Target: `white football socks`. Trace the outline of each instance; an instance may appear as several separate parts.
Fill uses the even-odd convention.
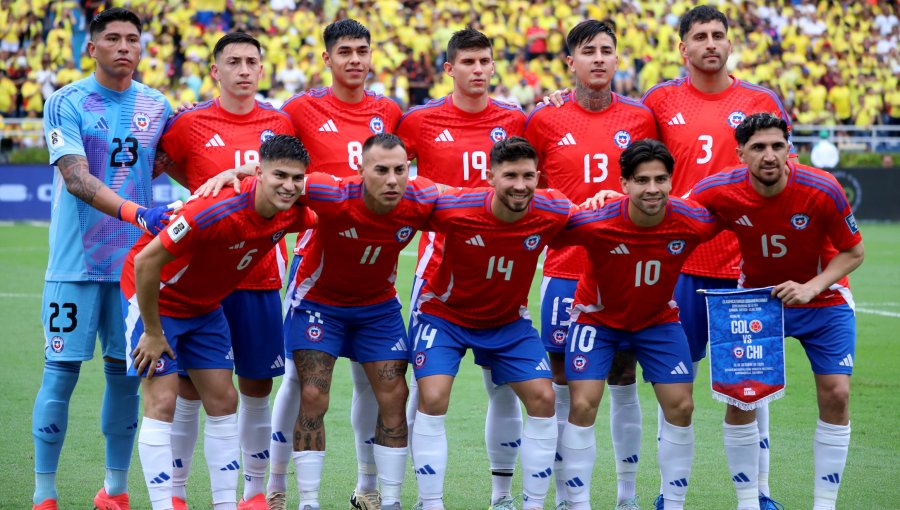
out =
[[[210,476],[210,484],[213,506],[218,510],[221,505],[235,504],[232,508],[236,508],[236,493],[238,484],[240,449],[237,414],[222,416],[207,416],[204,429],[204,452]],[[229,506],[220,507],[224,509]]]
[[[694,449],[694,433],[692,425],[681,427],[665,422],[662,428],[658,451],[658,460],[662,477],[664,503],[666,510],[683,510],[684,503],[691,471]]]
[[[171,446],[173,458],[172,481],[172,490],[173,496],[186,500],[186,486],[190,473],[194,453],[199,433],[201,400],[193,400],[185,399],[179,396],[176,400],[176,406],[171,431]]]
[[[156,420],[144,416],[141,425],[138,437],[138,452],[150,498],[152,510],[172,510],[172,452],[171,437],[172,423]]]
[[[583,428],[568,422],[563,431],[561,441],[561,449],[563,458],[565,459],[563,477],[567,495],[566,499],[574,510],[590,509],[590,490],[596,455],[596,442],[594,425]]]
[[[844,426],[825,423],[820,419],[817,423],[814,439],[814,458],[815,470],[814,499],[813,510],[831,510],[835,508],[838,492],[842,479],[850,442],[851,432],[850,424]]]
[[[413,465],[418,484],[419,497],[423,502],[425,509],[432,508],[441,508],[443,504],[443,484],[446,471],[448,451],[444,415],[436,416],[428,415],[418,411],[415,420],[416,425],[412,435],[413,455]]]
[[[566,476],[563,470],[562,439],[564,429],[568,422],[568,418],[570,407],[570,393],[568,385],[560,385],[552,383],[555,396],[554,404],[557,421],[558,439],[557,446],[557,450],[554,463],[554,477],[556,490],[555,501],[557,507],[563,500],[568,500],[567,495]]]
[[[388,447],[375,444],[373,450],[381,490],[382,506],[385,507],[400,501],[402,485],[405,475],[407,452],[407,447]]]
[[[374,436],[378,413],[378,404],[364,369],[360,363],[351,361],[351,376],[353,383],[353,393],[351,403],[351,423],[353,428],[358,466],[357,491],[362,492],[374,492],[377,487],[377,475],[375,459],[373,450],[374,442]]]
[[[521,443],[522,417],[519,399],[509,385],[497,385],[492,382],[490,370],[482,370],[483,380],[488,397],[488,403],[485,424],[485,442],[492,475],[492,503],[496,503],[501,498],[511,496],[512,477]]]
[[[325,451],[302,451],[293,453],[292,457],[294,461],[299,494],[299,508],[303,508],[304,505],[309,505],[315,508],[319,508],[319,491],[324,463]]]
[[[726,457],[736,492],[738,504],[738,510],[758,510],[759,506],[758,470],[759,462],[758,455],[760,451],[758,426],[756,422],[744,425],[733,425],[723,422],[723,434]]]
[[[759,492],[767,497],[770,496],[769,482],[770,462],[769,418],[769,404],[766,402],[756,409],[756,415],[759,437],[759,462],[758,466],[759,486]]]
[[[271,440],[269,445],[270,457],[270,476],[267,487],[267,492],[287,492],[287,474],[293,451],[293,430],[299,413],[300,403],[300,385],[295,365],[289,357],[285,367],[285,373],[281,385],[276,394],[272,410]]]
[[[610,405],[610,429],[614,453],[616,457],[617,489],[617,504],[635,497],[636,489],[636,482],[641,445],[642,421],[641,410],[638,395],[638,384],[626,385],[609,385]]]
[[[248,500],[259,494],[264,493],[266,469],[270,455],[269,448],[271,440],[271,420],[268,397],[251,397],[239,392],[240,405],[238,411],[238,424],[244,479],[243,499]]]
[[[544,418],[526,416],[523,430],[521,459],[523,475],[523,491],[524,495],[523,510],[536,509],[543,509],[544,501],[552,478],[552,468],[555,457],[558,435],[558,431],[555,416]]]

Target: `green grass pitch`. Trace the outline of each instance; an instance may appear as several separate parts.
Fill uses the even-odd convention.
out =
[[[867,250],[866,262],[851,278],[858,309],[858,343],[851,403],[853,437],[838,506],[844,509],[900,509],[900,476],[896,467],[900,445],[900,368],[900,344],[896,335],[900,325],[900,225],[868,224],[862,226]],[[29,509],[33,486],[33,446],[30,430],[33,399],[41,383],[43,338],[40,320],[41,293],[47,258],[47,227],[18,225],[0,227],[0,323],[3,358],[0,364],[2,446],[0,452],[0,508]],[[788,382],[787,396],[771,405],[772,493],[788,509],[811,508],[813,480],[812,439],[816,417],[815,391],[808,361],[797,341],[787,341]],[[467,357],[454,387],[447,424],[450,455],[445,492],[447,507],[454,509],[488,508],[490,491],[488,466],[483,443],[483,420],[486,402],[481,375]],[[70,408],[69,429],[58,475],[61,508],[90,508],[91,498],[103,483],[103,439],[98,426],[103,380],[101,363],[97,358],[84,364]],[[708,364],[703,363],[695,392],[696,451],[687,508],[717,510],[734,508],[734,494],[722,446],[721,423],[725,407],[709,398]],[[350,383],[348,365],[342,361],[336,367],[331,408],[326,421],[329,442],[321,494],[322,510],[344,508],[355,481],[356,467],[349,421]],[[650,507],[659,485],[655,446],[656,406],[650,386],[642,383],[640,391],[644,422],[644,441],[638,483],[639,498],[645,510]],[[594,508],[614,508],[615,478],[608,428],[608,406],[604,403],[598,417],[598,456],[593,489]],[[194,509],[210,508],[209,484],[200,444],[189,484],[189,501]],[[136,452],[134,453],[130,483],[133,509],[150,508]],[[410,247],[401,259],[398,291],[407,298],[415,259]],[[408,509],[415,500],[415,480],[409,468],[402,499]],[[531,293],[532,317],[539,317],[537,284]],[[288,505],[296,509],[297,495],[293,482]],[[518,472],[513,491],[521,491]]]

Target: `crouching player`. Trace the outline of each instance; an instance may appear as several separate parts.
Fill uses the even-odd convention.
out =
[[[672,297],[681,268],[691,251],[721,229],[707,210],[693,203],[669,197],[674,159],[662,142],[646,139],[633,143],[620,157],[622,187],[625,195],[600,209],[575,212],[554,243],[581,244],[587,248],[589,263],[576,289],[567,340],[566,373],[571,393],[571,410],[561,440],[564,475],[568,492],[568,509],[589,509],[591,480],[596,454],[594,422],[615,352],[629,346],[634,349],[646,379],[652,383],[665,417],[658,452],[664,487],[664,509],[669,510],[683,508],[693,458],[694,440],[692,425],[692,369],[689,346],[678,318],[678,309]]]
[[[439,193],[438,188],[426,178],[409,179],[407,153],[402,141],[396,135],[384,133],[369,137],[363,145],[361,175],[340,179],[320,172],[309,175],[304,202],[317,213],[320,223],[313,235],[297,271],[290,311],[285,321],[285,347],[292,355],[301,386],[300,408],[293,434],[294,459],[300,493],[299,509],[317,510],[326,443],[324,416],[328,407],[335,360],[349,346],[365,371],[379,405],[376,427],[366,433],[374,436],[374,457],[381,489],[381,508],[399,509],[401,485],[405,474],[407,451],[407,427],[405,411],[408,390],[405,378],[408,352],[407,334],[394,284],[399,255],[429,218]],[[270,495],[270,508],[283,508],[283,498]]]
[[[539,176],[536,151],[524,138],[512,137],[495,144],[491,150],[489,180],[493,187],[449,191],[439,198],[429,223],[433,230],[445,235],[444,255],[433,277],[429,278],[418,300],[419,306],[412,329],[415,344],[411,353],[419,389],[418,409],[411,440],[420,500],[415,509],[443,509],[443,483],[447,468],[448,446],[444,423],[453,382],[465,351],[471,348],[479,359],[487,361],[495,385],[509,384],[523,402],[527,412],[521,443],[524,509],[542,509],[551,477],[558,435],[549,362],[539,336],[527,315],[527,297],[541,250],[564,226],[572,206],[561,192],[535,189]],[[504,508],[510,508],[513,502],[507,498]]]
[[[153,510],[172,509],[172,468],[171,431],[178,386],[178,368],[186,368],[198,391],[207,414],[204,448],[210,475],[214,510],[235,509],[240,452],[236,411],[237,397],[232,381],[233,360],[228,325],[219,304],[288,232],[304,231],[315,224],[315,215],[304,207],[294,207],[302,189],[309,157],[298,138],[279,134],[264,142],[260,148],[260,165],[256,178],[243,181],[240,192],[228,190],[218,197],[189,200],[180,214],[156,237],[146,234],[132,247],[124,266],[121,284],[130,375],[143,375],[144,416],[139,433],[139,453]]]

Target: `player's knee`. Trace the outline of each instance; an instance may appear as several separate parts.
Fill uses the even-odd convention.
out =
[[[538,417],[552,417],[555,413],[555,394],[548,384],[547,387],[530,393],[523,400],[527,412],[529,416]]]
[[[581,395],[572,394],[570,406],[569,417],[562,417],[575,424],[582,427],[592,425],[595,421],[599,406],[599,402],[593,402],[589,399]]]
[[[145,390],[143,397],[144,416],[157,420],[165,422],[173,422],[177,395],[175,392],[146,392]]]
[[[302,412],[309,412],[314,414],[318,414],[326,412],[329,406],[330,395],[327,389],[318,384],[303,384],[301,391],[300,401]]]
[[[237,392],[232,384],[223,384],[213,393],[202,398],[204,409],[209,416],[224,416],[236,413],[238,400]]]
[[[239,376],[238,379],[238,385],[241,393],[247,396],[257,398],[264,398],[270,395],[273,385],[273,379],[252,379]]]
[[[424,388],[420,384],[419,389],[419,410],[426,414],[434,416],[446,415],[449,405],[449,394],[429,388]]]
[[[665,406],[663,408],[666,421],[674,425],[681,426],[688,426],[691,422],[691,418],[694,408],[693,398],[688,394],[674,399]]]
[[[849,384],[842,381],[835,381],[827,384],[821,384],[818,390],[819,400],[821,403],[822,407],[826,408],[832,412],[842,412],[849,408],[850,390]]]

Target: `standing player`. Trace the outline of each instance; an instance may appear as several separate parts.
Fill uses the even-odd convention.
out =
[[[815,168],[787,162],[790,146],[787,122],[775,115],[763,113],[748,116],[735,131],[739,159],[745,166],[704,179],[694,187],[692,195],[736,233],[743,259],[741,287],[774,287],[772,295],[783,300],[785,333],[801,341],[815,373],[819,414],[814,440],[815,479],[813,510],[834,510],[850,443],[849,394],[856,339],[854,309],[847,276],[863,262],[864,250],[861,235],[843,190],[831,174]],[[756,457],[752,455],[736,456],[728,452],[729,466],[734,474],[744,472],[750,480],[736,484],[739,509],[754,508]],[[753,413],[729,407],[726,418],[743,435],[752,435],[755,430]]]
[[[333,86],[310,90],[292,97],[281,108],[292,120],[296,136],[303,141],[311,157],[310,172],[324,172],[337,177],[356,176],[362,166],[362,143],[374,134],[393,132],[401,115],[400,108],[393,100],[365,90],[365,80],[371,68],[372,56],[370,31],[353,19],[342,19],[327,26],[323,33],[325,49],[321,57],[332,73]],[[372,433],[378,413],[376,402],[364,370],[358,363],[353,362],[350,367],[354,385],[351,413],[358,464],[358,481],[350,502],[352,508],[375,508],[378,500]],[[271,453],[271,474],[267,490],[271,499],[281,506],[286,490],[286,474],[292,451],[290,439],[297,415],[299,397],[299,383],[292,363],[287,365],[285,378],[277,393],[273,411]],[[294,282],[297,267],[302,257],[301,249],[309,235],[298,238],[294,261],[291,268],[289,281]],[[289,286],[287,296],[294,290]]]
[[[590,253],[587,266],[576,290],[566,349],[566,371],[571,391],[572,406],[561,444],[569,507],[573,510],[590,509],[590,489],[596,453],[594,423],[603,392],[604,381],[613,363],[613,354],[623,343],[632,346],[641,365],[645,379],[652,382],[665,417],[658,450],[666,510],[683,509],[693,456],[694,434],[691,421],[693,408],[690,351],[672,296],[681,267],[695,248],[718,231],[715,220],[705,209],[676,198],[669,199],[674,160],[664,145],[656,140],[640,140],[622,153],[620,182],[626,196],[599,209],[575,213],[557,242],[581,243]]]
[[[213,488],[213,509],[235,509],[239,462],[238,422],[236,414],[237,398],[232,381],[232,361],[229,328],[220,303],[288,232],[302,231],[314,225],[314,215],[303,207],[293,207],[302,190],[308,156],[299,140],[289,135],[276,135],[259,147],[260,163],[257,178],[243,182],[240,194],[229,190],[219,199],[193,199],[157,238],[146,234],[131,250],[123,271],[122,292],[131,375],[143,375],[144,413],[139,439],[139,452],[153,510],[173,509],[171,430],[179,384],[177,370],[186,368],[200,395],[207,413],[205,454]]]
[[[103,486],[94,499],[94,506],[105,509],[128,509],[127,479],[138,414],[137,380],[125,376],[125,344],[117,293],[122,266],[129,248],[137,239],[141,230],[121,223],[118,219],[158,231],[162,210],[145,208],[151,203],[150,184],[156,144],[171,111],[165,96],[131,79],[141,57],[141,22],[133,12],[117,8],[105,10],[90,21],[88,51],[97,64],[94,74],[60,89],[49,98],[43,114],[51,164],[55,165],[50,235],[50,252],[42,305],[42,318],[46,341],[43,380],[34,404],[32,433],[35,447],[35,476],[34,509],[49,510],[57,509],[56,473],[67,426],[69,401],[79,376],[81,362],[92,359],[96,338],[100,336],[106,383],[100,415],[102,430],[106,439],[106,475]]]
[[[170,121],[160,143],[159,160],[169,162],[165,171],[193,192],[211,177],[227,169],[259,162],[259,144],[277,134],[293,134],[294,130],[287,116],[255,98],[263,70],[259,42],[246,33],[236,32],[225,35],[215,45],[210,73],[221,89],[220,97],[200,104],[178,115]],[[269,401],[273,378],[284,374],[282,319],[279,312],[280,294],[286,259],[286,249],[282,240],[277,250],[268,251],[263,260],[221,304],[229,325],[240,396],[238,420],[245,483],[240,509],[266,510],[265,491],[265,475],[271,431]],[[173,471],[173,495],[177,508],[186,508],[186,486],[199,430],[200,398],[190,379],[181,371],[179,396],[177,400],[172,432],[175,467]],[[217,491],[214,478],[211,490]]]
[[[454,88],[450,95],[411,109],[402,117],[396,132],[404,140],[411,158],[417,158],[418,174],[437,182],[451,186],[481,187],[487,184],[489,168],[489,154],[494,144],[511,136],[522,136],[526,116],[518,107],[495,100],[489,96],[490,80],[494,73],[491,42],[483,33],[471,28],[466,28],[453,34],[448,44],[444,71],[453,78]],[[486,423],[485,440],[492,471],[492,503],[510,500],[512,477],[518,452],[518,444],[522,420],[519,402],[510,386],[494,384],[490,372],[485,369],[483,376],[489,399]],[[425,283],[433,275],[440,260],[443,247],[443,237],[433,232],[422,234],[419,247],[419,257],[412,297],[414,304]],[[410,385],[410,402],[407,415],[411,426],[415,416],[417,397],[416,382],[414,378]],[[486,366],[476,359],[478,365]]]
[[[444,423],[454,379],[466,350],[470,348],[490,372],[494,384],[510,386],[524,403],[527,413],[521,441],[524,495],[523,509],[542,509],[552,473],[557,436],[549,364],[539,337],[527,315],[527,293],[543,246],[566,224],[571,204],[561,193],[550,190],[534,191],[538,181],[537,154],[524,138],[514,137],[496,143],[491,150],[491,169],[487,175],[493,188],[460,189],[440,196],[430,222],[434,229],[446,235],[445,256],[421,293],[414,323],[414,346],[410,352],[419,386],[418,409],[412,434],[413,458],[420,498],[417,509],[443,509],[443,483],[446,473],[448,449]],[[512,508],[512,501],[505,503],[495,502],[494,507]]]
[[[727,167],[737,165],[734,130],[746,116],[758,112],[773,112],[789,122],[789,118],[777,96],[768,89],[747,83],[729,75],[725,65],[732,48],[728,35],[728,21],[722,13],[709,6],[699,6],[681,16],[679,31],[681,39],[679,47],[688,69],[688,77],[662,83],[650,89],[641,101],[653,111],[660,133],[660,139],[669,147],[676,161],[673,183],[673,194],[683,196],[701,179]],[[736,288],[740,256],[736,240],[731,232],[724,232],[697,250],[684,266],[675,295],[681,309],[681,319],[690,343],[694,368],[705,355],[708,338],[705,302],[696,289]],[[773,510],[776,504],[769,500],[769,457],[768,410],[766,406],[758,412],[758,434],[749,435],[736,428],[727,417],[723,428],[727,455],[752,455],[759,458],[760,507],[764,510]]]
[[[536,148],[543,177],[551,188],[561,190],[573,203],[580,203],[599,191],[619,186],[619,157],[635,140],[658,137],[654,116],[644,105],[611,92],[611,84],[617,68],[616,36],[608,26],[596,20],[586,20],[577,25],[567,34],[567,63],[575,78],[575,90],[564,96],[561,108],[550,108],[542,103],[530,114],[524,135]],[[541,335],[551,363],[556,397],[556,412],[560,436],[569,414],[569,391],[565,376],[566,331],[569,324],[569,308],[573,300],[576,286],[587,262],[587,255],[582,246],[572,246],[559,249],[549,249],[543,271],[541,314]],[[617,469],[618,489],[617,510],[637,509],[635,484],[641,441],[641,414],[635,381],[633,352],[617,352],[615,365],[620,369],[611,371],[609,380],[611,401],[610,424]],[[564,458],[558,455],[555,467],[557,505],[565,501],[567,488],[561,467]]]
[[[285,321],[285,344],[299,373],[301,390],[300,409],[293,435],[294,456],[300,495],[300,508],[319,509],[318,495],[326,447],[324,416],[327,410],[334,362],[348,343],[366,372],[378,404],[377,426],[366,433],[374,435],[374,454],[381,491],[381,508],[400,510],[400,491],[406,468],[407,448],[406,400],[408,393],[405,377],[408,353],[408,338],[394,284],[399,253],[428,219],[438,196],[438,189],[427,179],[408,180],[408,161],[405,148],[397,135],[382,133],[367,139],[363,146],[360,176],[341,179],[320,173],[309,176],[304,202],[319,215],[319,226],[313,234],[297,273],[291,309]]]

